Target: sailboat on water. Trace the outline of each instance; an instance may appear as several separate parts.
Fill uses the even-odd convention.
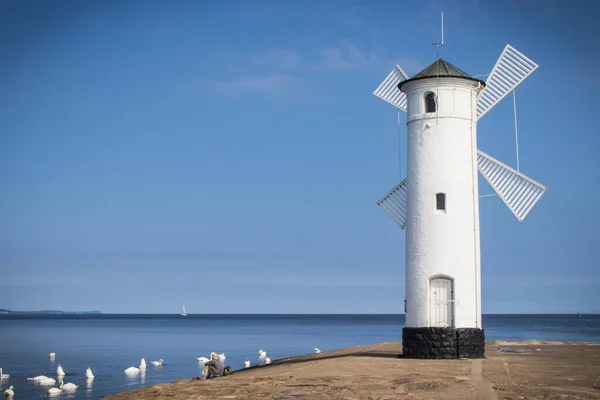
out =
[[[183,304],[181,315],[183,316],[187,316],[187,314],[185,310],[185,306]]]

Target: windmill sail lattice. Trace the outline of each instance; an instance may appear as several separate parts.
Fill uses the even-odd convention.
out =
[[[522,222],[546,190],[544,186],[486,154],[478,150],[477,157],[478,169],[514,214]],[[486,82],[486,86],[479,94],[477,98],[477,120],[483,116],[538,68],[537,64],[511,46],[507,44],[495,65]],[[400,66],[396,65],[375,91],[372,93],[401,110],[407,112],[407,99],[405,93],[398,89],[398,84],[409,79]],[[403,229],[407,226],[407,180],[405,179],[376,203]]]
[[[396,66],[388,75],[373,93],[375,95],[406,112],[407,101],[406,94],[398,89],[397,85],[403,81],[409,78],[399,65]]]
[[[524,219],[544,193],[546,187],[483,152],[478,150],[477,157],[478,170],[495,190],[519,221],[523,221]],[[407,178],[400,183],[377,202],[386,214],[403,229],[406,227],[407,197]]]
[[[407,197],[407,179],[405,179],[395,187],[376,203],[403,229],[404,229],[406,225]]]
[[[507,44],[486,82],[486,87],[482,90],[478,96],[477,105],[477,118],[479,119],[484,115],[526,78],[538,68],[538,65],[511,46]]]
[[[483,152],[478,150],[477,159],[478,169],[510,209],[521,222],[524,219],[532,208],[545,192],[546,188],[542,185],[497,160]]]

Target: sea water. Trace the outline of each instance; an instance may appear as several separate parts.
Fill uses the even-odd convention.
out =
[[[64,383],[71,382],[81,386],[73,393],[61,395],[60,399],[92,399],[144,386],[200,376],[202,367],[195,359],[199,356],[208,357],[212,351],[226,354],[225,364],[240,370],[248,359],[254,366],[259,362],[258,351],[263,349],[271,359],[314,353],[314,347],[324,351],[401,340],[401,333],[404,326],[404,315],[189,315],[185,317],[176,315],[40,315],[10,314],[0,316],[0,368],[10,375],[9,380],[0,382],[2,392],[11,385],[15,386],[16,399],[46,399],[47,388],[26,380],[30,377],[44,375],[56,378],[56,368],[60,364],[65,372]],[[600,315],[585,315],[579,319],[576,315],[483,315],[483,324],[487,340],[507,340],[600,341]],[[147,371],[131,378],[123,372],[127,367],[138,366],[142,357],[146,359]],[[96,377],[90,381],[86,380],[85,371],[89,366]],[[149,362],[163,358],[164,366],[155,367]],[[47,356],[52,352],[57,353],[54,361]]]

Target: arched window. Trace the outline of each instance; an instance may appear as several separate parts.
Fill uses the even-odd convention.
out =
[[[426,112],[429,113],[436,112],[436,97],[434,93],[430,92],[426,94],[425,99]]]
[[[446,209],[446,197],[445,193],[437,193],[436,196],[436,210],[440,210],[445,211]]]

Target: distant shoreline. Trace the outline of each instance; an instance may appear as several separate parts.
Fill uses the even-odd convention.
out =
[[[5,309],[0,309],[0,314],[3,315],[26,314],[31,315],[78,315],[82,314],[89,315],[98,315],[103,314],[99,311],[94,310],[92,311],[73,311],[51,310],[27,311],[16,311]]]

